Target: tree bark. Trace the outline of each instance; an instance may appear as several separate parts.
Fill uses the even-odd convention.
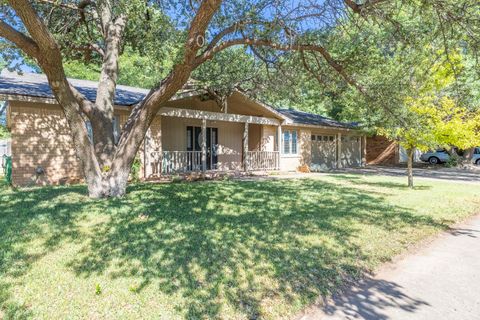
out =
[[[407,158],[408,156],[407,165],[408,184],[409,189],[414,187],[413,178],[413,160],[415,149],[416,148],[411,148],[407,150]]]
[[[113,17],[112,2],[107,0],[99,2],[96,6],[102,34],[104,39],[104,59],[95,103],[91,103],[68,82],[63,68],[61,52],[57,43],[35,11],[29,1],[25,0],[8,1],[29,32],[29,37],[0,20],[0,36],[14,43],[36,61],[46,75],[53,93],[64,113],[70,129],[76,152],[82,167],[90,196],[96,198],[124,196],[131,167],[147,131],[162,104],[168,101],[185,84],[196,66],[194,62],[199,50],[203,46],[206,30],[214,14],[220,8],[221,0],[206,0],[202,1],[190,25],[182,59],[174,67],[172,71],[157,88],[152,89],[145,99],[134,107],[123,129],[117,146],[114,145],[113,128],[113,114],[115,90],[118,71],[118,61],[122,36],[126,21],[124,16]],[[85,124],[85,117],[91,120],[93,134],[93,145],[90,141]]]

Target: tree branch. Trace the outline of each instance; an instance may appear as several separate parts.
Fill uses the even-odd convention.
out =
[[[368,0],[363,3],[364,4],[359,4],[354,0],[344,0],[345,4],[354,12],[361,15],[362,11],[363,11],[381,3],[385,2],[390,0]]]
[[[60,7],[69,9],[74,10],[82,10],[85,8],[80,7],[80,3],[78,6],[70,4],[64,3],[58,1],[52,0],[35,0],[35,2],[43,3],[45,4],[49,4],[56,7]]]
[[[30,57],[35,58],[39,55],[39,49],[37,45],[34,40],[21,32],[18,31],[3,21],[0,20],[0,36],[13,43],[22,50],[30,56]]]
[[[352,77],[347,74],[342,65],[337,62],[323,46],[307,44],[306,45],[298,44],[294,44],[288,45],[275,43],[270,40],[264,39],[258,39],[240,38],[227,41],[220,44],[210,50],[205,52],[196,58],[195,63],[196,67],[208,60],[212,59],[217,53],[230,47],[241,45],[245,45],[269,47],[269,48],[280,51],[311,51],[320,53],[324,59],[346,82],[354,87],[361,92],[365,94],[365,89],[355,81]]]

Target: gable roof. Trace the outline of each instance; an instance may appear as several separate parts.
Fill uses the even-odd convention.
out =
[[[47,100],[51,103],[55,103],[55,99],[45,75],[41,74],[25,73],[21,75],[3,70],[0,74],[0,99],[13,100],[23,98],[41,98]],[[238,93],[251,100],[275,115],[284,120],[288,124],[328,127],[343,129],[353,129],[357,127],[355,124],[339,122],[319,115],[290,109],[278,109],[267,105],[261,102],[254,100],[238,90]],[[150,90],[121,85],[117,85],[115,93],[114,104],[118,106],[131,106],[141,101],[149,92]],[[74,79],[69,78],[68,81],[81,93],[89,100],[93,102],[96,98],[98,83],[94,81]],[[173,100],[204,94],[207,92],[202,89],[195,89],[190,86],[187,86],[174,96]]]
[[[292,121],[293,124],[308,125],[329,127],[345,129],[353,129],[358,126],[354,123],[348,123],[336,121],[332,119],[319,115],[291,109],[278,109],[276,110],[285,116]]]
[[[0,94],[19,96],[54,99],[54,96],[45,75],[41,74],[25,73],[22,76],[15,73],[6,72],[2,72],[0,76]],[[130,106],[139,102],[148,94],[149,90],[126,86],[118,85],[116,89],[115,97],[114,101],[115,105],[124,106]],[[71,84],[90,101],[95,101],[97,91],[98,83],[93,81],[74,79],[68,79]]]

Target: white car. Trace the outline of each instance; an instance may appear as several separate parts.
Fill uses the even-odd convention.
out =
[[[450,160],[450,155],[446,150],[442,149],[438,149],[439,150],[424,153],[420,156],[420,160],[427,162],[431,164],[438,164],[448,162],[449,158]]]
[[[476,147],[473,155],[472,158],[472,162],[477,165],[480,165],[480,147]]]
[[[439,149],[437,150],[424,153],[420,156],[420,160],[427,162],[431,164],[438,164],[447,162],[450,158],[450,154],[444,149]],[[480,165],[480,147],[476,147],[474,151],[474,153],[472,157],[472,163],[478,165]]]

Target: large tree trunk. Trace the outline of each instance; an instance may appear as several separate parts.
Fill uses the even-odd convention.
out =
[[[407,150],[407,157],[408,155],[407,166],[408,184],[409,189],[414,187],[413,180],[413,161],[414,153],[415,149],[413,148]]]
[[[10,0],[10,4],[24,24],[30,36],[23,34],[0,21],[0,35],[15,43],[26,53],[36,61],[46,75],[55,98],[62,108],[71,131],[74,146],[82,168],[90,197],[99,198],[124,196],[129,175],[133,162],[147,131],[161,106],[171,98],[187,81],[193,69],[198,66],[195,62],[199,49],[203,46],[206,30],[215,12],[220,8],[221,0],[205,0],[201,2],[196,14],[191,22],[184,48],[183,57],[157,88],[152,89],[145,99],[134,107],[123,129],[117,146],[115,146],[113,136],[113,114],[115,90],[118,72],[118,61],[121,42],[126,21],[126,16],[120,15],[114,18],[113,1],[99,1],[96,6],[104,42],[103,64],[95,103],[90,102],[67,81],[63,67],[60,47],[42,20],[36,13],[30,2],[26,0]],[[86,117],[91,121],[93,134],[93,144],[89,139],[85,123]]]

